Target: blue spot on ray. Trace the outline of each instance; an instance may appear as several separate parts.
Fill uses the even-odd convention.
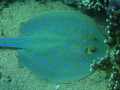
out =
[[[78,49],[81,51],[83,51],[83,48]]]
[[[63,63],[58,63],[58,65],[61,65]]]
[[[69,61],[72,59],[68,58],[65,60]]]
[[[83,39],[83,42],[86,42],[86,39]]]
[[[74,62],[78,62],[78,60],[74,60]]]
[[[56,51],[56,53],[60,53],[60,51]]]
[[[40,62],[40,60],[36,60],[36,62]]]
[[[53,59],[58,59],[58,57],[56,56],[54,56]]]
[[[81,41],[77,40],[76,40],[77,43]]]
[[[70,46],[66,46],[66,49],[70,49]]]
[[[86,77],[92,73],[89,69],[90,69],[90,64],[92,64],[93,60],[97,60],[98,57],[103,57],[106,53],[109,47],[105,44],[103,42],[105,38],[101,32],[100,31],[95,22],[89,17],[79,12],[73,11],[53,11],[55,12],[50,12],[36,16],[24,23],[21,23],[20,30],[20,37],[16,38],[0,38],[0,46],[17,48],[19,62],[40,78],[49,83],[52,83],[56,84],[61,83],[69,83]],[[94,52],[90,51],[89,47],[94,47],[96,50]],[[95,37],[97,39],[91,39],[91,37]]]

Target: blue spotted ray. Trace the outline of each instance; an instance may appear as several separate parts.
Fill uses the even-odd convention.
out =
[[[80,12],[72,11],[52,11],[54,12],[49,12],[36,16],[24,23],[21,23],[20,30],[21,35],[17,38],[1,38],[0,41],[0,46],[5,47],[12,47],[17,48],[18,57],[18,61],[24,66],[26,67],[32,72],[40,78],[49,83],[55,83],[53,84],[64,83],[68,83],[85,78],[86,77],[92,73],[90,70],[90,65],[93,61],[99,57],[103,57],[108,49],[110,47],[103,43],[103,42],[105,38],[101,32],[100,31],[96,24],[91,18],[84,14]]]

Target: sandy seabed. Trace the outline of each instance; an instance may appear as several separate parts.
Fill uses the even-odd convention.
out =
[[[4,48],[0,49],[0,72],[2,72],[2,76],[0,80],[0,90],[108,90],[107,85],[107,81],[108,80],[104,79],[105,75],[105,73],[101,71],[97,71],[92,74],[86,78],[82,80],[77,81],[69,84],[59,84],[59,89],[58,87],[57,89],[58,85],[52,84],[47,83],[42,80],[41,80],[38,78],[26,68],[19,68],[17,57],[16,49],[7,48]],[[46,4],[42,4],[38,2],[31,0],[32,1],[21,2],[17,2],[13,4],[10,4],[8,8],[4,8],[0,16],[0,36],[3,37],[17,37],[19,34],[19,30],[20,24],[21,22],[25,22],[31,18],[40,14],[48,11],[59,10],[74,10],[74,9],[58,1],[56,2],[50,2]]]

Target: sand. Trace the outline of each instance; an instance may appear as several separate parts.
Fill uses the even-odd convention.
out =
[[[108,90],[107,85],[108,80],[106,79],[105,78],[105,73],[101,71],[96,71],[86,78],[69,84],[58,84],[60,85],[51,84],[47,83],[42,80],[38,78],[26,68],[19,68],[17,56],[16,49],[6,48],[1,48],[0,51],[0,73],[1,71],[2,75],[0,75],[0,90]],[[46,4],[42,4],[33,0],[29,0],[31,1],[21,2],[16,2],[12,4],[10,4],[8,8],[4,8],[1,13],[0,16],[0,37],[16,37],[19,35],[19,31],[20,23],[28,20],[33,17],[45,12],[49,11],[58,10],[74,10],[74,9],[58,1],[56,2],[50,2]]]

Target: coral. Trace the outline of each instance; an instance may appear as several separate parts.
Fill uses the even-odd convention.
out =
[[[63,0],[64,3],[68,4],[72,4],[77,6],[77,8],[87,7],[86,8],[86,9],[90,9],[99,10],[103,8],[106,9],[109,3],[109,0]]]
[[[120,0],[110,0],[109,6],[108,7],[106,11],[108,15],[112,14],[112,10],[111,12],[112,9],[117,10],[119,10],[120,8]]]
[[[99,10],[103,8],[106,9],[107,5],[108,7],[109,0],[82,0],[83,4],[86,6],[87,6],[88,9],[95,9],[99,11]]]
[[[108,86],[110,90],[120,90],[120,85],[119,87],[120,81],[120,36],[119,38],[120,34],[120,26],[119,28],[120,20],[119,22],[120,18],[120,10],[118,11],[112,10],[112,15],[109,15],[109,19],[105,20],[110,24],[105,28],[106,33],[107,31],[108,37],[104,42],[105,43],[109,45],[110,47],[110,48],[107,52],[104,58],[99,58],[99,61],[97,62],[94,61],[92,65],[91,63],[92,70],[96,70],[97,69],[102,70],[106,72],[110,75],[110,78]]]

